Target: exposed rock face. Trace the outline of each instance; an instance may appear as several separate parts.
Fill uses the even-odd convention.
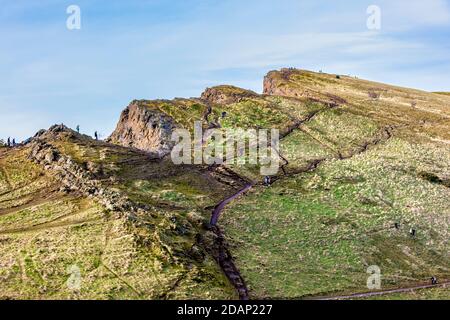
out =
[[[309,95],[299,88],[295,88],[287,85],[292,74],[301,72],[300,70],[283,68],[279,71],[272,71],[267,74],[264,78],[263,89],[263,93],[267,95],[273,95],[295,97],[309,97]]]
[[[258,94],[252,91],[239,88],[232,86],[227,86],[219,86],[206,89],[201,95],[201,99],[213,104],[229,104],[239,102],[244,98],[258,97]]]
[[[205,89],[199,99],[177,99],[170,101],[157,100],[153,101],[135,100],[122,112],[120,119],[115,130],[107,140],[108,142],[126,147],[134,148],[148,152],[156,153],[160,158],[169,154],[176,143],[170,139],[174,130],[181,127],[188,128],[181,119],[195,119],[200,120],[199,115],[193,111],[192,118],[185,113],[192,106],[187,101],[193,102],[205,108],[202,119],[208,123],[208,128],[221,127],[217,120],[209,119],[215,105],[226,106],[237,103],[247,99],[265,99],[262,95],[252,91],[229,85],[223,85]],[[304,75],[304,71],[290,68],[277,71],[270,71],[264,79],[264,94],[268,95],[317,100],[321,102],[336,105],[346,103],[341,98],[329,95],[317,93],[310,89],[297,86],[291,81],[292,77]],[[168,113],[164,107],[164,103],[173,106]],[[182,116],[176,117],[179,109]]]
[[[173,119],[167,115],[159,111],[147,107],[140,101],[133,101],[122,113],[116,129],[108,139],[109,142],[127,147],[131,147],[149,152],[157,153],[161,158],[170,152],[174,145],[171,139],[172,132],[177,127]]]
[[[269,72],[264,78],[263,83],[263,94],[271,95],[277,92],[278,86],[279,86],[279,82],[277,78],[275,77],[276,73],[272,71],[273,72]]]

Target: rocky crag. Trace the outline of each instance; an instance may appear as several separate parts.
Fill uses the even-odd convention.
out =
[[[425,281],[433,274],[444,280],[450,276],[448,249],[450,210],[448,204],[450,173],[449,134],[450,96],[391,86],[345,76],[290,69],[270,72],[264,79],[262,94],[231,86],[209,87],[199,98],[166,100],[135,100],[123,111],[116,129],[106,142],[93,140],[61,125],[40,132],[26,144],[13,149],[0,146],[0,271],[2,298],[197,299],[298,298],[360,292],[367,279],[367,265],[380,265],[387,287],[399,288]],[[200,121],[204,129],[277,128],[281,131],[280,156],[283,169],[265,185],[258,166],[228,163],[224,165],[174,165],[170,158],[172,132],[179,127],[192,130],[194,121]],[[83,288],[77,291],[60,286],[67,278],[67,267],[76,264],[84,276]],[[437,289],[423,298],[446,298],[445,292]],[[211,214],[220,206],[220,219],[211,225]],[[254,186],[244,194],[240,192],[247,185]],[[233,199],[222,208],[223,199]]]

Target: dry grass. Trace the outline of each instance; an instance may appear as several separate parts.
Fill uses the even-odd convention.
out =
[[[273,75],[281,88],[295,96],[325,99],[330,95],[342,97],[348,102],[337,109],[323,112],[282,141],[282,152],[289,161],[288,169],[299,169],[312,160],[328,158],[314,173],[306,173],[278,181],[270,188],[255,188],[252,193],[229,206],[223,216],[222,224],[234,247],[232,251],[254,298],[293,298],[337,292],[357,292],[366,290],[367,266],[375,264],[381,267],[384,287],[394,287],[406,284],[425,281],[433,274],[447,280],[450,276],[449,236],[450,228],[450,209],[447,200],[449,196],[450,156],[446,142],[449,130],[450,102],[447,98],[419,91],[395,87],[345,77],[296,71],[288,75]],[[367,151],[348,160],[339,160],[336,154],[353,154],[364,141],[370,141],[387,125],[393,126],[394,137],[387,141],[381,140],[377,146],[370,147]],[[377,100],[369,99],[367,92],[375,87],[380,94]],[[418,230],[418,236],[412,239],[408,232],[411,227]],[[393,227],[396,221],[402,225],[398,231]],[[411,105],[411,101],[417,101],[414,109]]]
[[[51,142],[61,150],[81,163],[92,162],[104,165],[105,169],[102,176],[109,187],[118,187],[136,201],[150,205],[152,209],[138,220],[146,223],[136,225],[128,222],[126,215],[107,211],[90,199],[74,195],[65,195],[58,192],[59,184],[52,176],[26,159],[27,149],[9,151],[0,158],[0,185],[2,191],[0,197],[0,299],[194,299],[235,298],[235,293],[212,258],[195,243],[197,235],[203,232],[202,223],[209,217],[202,207],[211,205],[230,190],[199,169],[189,170],[174,167],[166,173],[161,172],[161,165],[144,157],[141,153],[93,141],[87,138],[64,135]],[[81,271],[81,290],[71,290],[67,285],[74,265]],[[111,185],[110,177],[114,177],[115,185]]]
[[[282,178],[270,187],[255,186],[250,193],[229,205],[220,220],[236,260],[253,298],[294,298],[338,292],[366,291],[366,267],[375,264],[381,267],[384,287],[394,287],[426,280],[433,274],[444,280],[450,277],[449,237],[450,227],[449,188],[450,164],[450,96],[396,87],[348,77],[294,70],[270,73],[274,85],[284,96],[256,96],[238,88],[223,86],[215,88],[227,95],[243,95],[230,105],[207,105],[199,99],[140,101],[145,106],[171,116],[179,125],[192,130],[194,121],[201,120],[205,129],[211,125],[223,128],[278,128],[284,134],[313,113],[319,111],[315,117],[294,130],[281,143],[281,154],[289,161],[288,172],[294,172],[314,160],[327,159],[315,171]],[[75,194],[66,195],[59,191],[61,185],[52,174],[27,160],[28,148],[8,150],[0,146],[0,299],[227,299],[236,297],[236,293],[206,250],[198,245],[197,238],[205,233],[203,226],[209,219],[210,208],[239,188],[240,183],[199,166],[176,166],[168,159],[156,160],[141,152],[109,144],[72,133],[62,133],[49,142],[83,167],[96,167],[96,176],[106,187],[118,190],[134,202],[147,205],[149,209],[138,216],[137,223],[128,221],[126,213],[109,212],[91,199]],[[445,291],[437,289],[410,294],[392,295],[392,299],[448,298]],[[81,290],[70,290],[67,285],[72,266],[79,268],[82,278]],[[257,166],[229,166],[237,172],[256,181],[260,180]],[[387,126],[392,127],[393,137],[380,139],[380,134]],[[413,239],[408,232],[411,227],[417,229],[417,236]],[[341,105],[331,110],[326,102],[337,102]],[[213,107],[207,121],[204,117],[209,107]],[[396,222],[401,224],[398,230],[392,227]]]

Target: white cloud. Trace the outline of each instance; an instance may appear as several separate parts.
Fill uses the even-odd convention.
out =
[[[303,61],[320,60],[324,62],[333,63],[340,61],[344,63],[355,58],[371,60],[382,54],[387,54],[394,51],[406,53],[410,50],[419,50],[425,47],[421,44],[409,41],[404,41],[384,36],[371,32],[344,32],[340,33],[316,33],[273,35],[272,36],[252,35],[236,37],[232,39],[221,39],[222,47],[216,55],[211,55],[211,52],[205,52],[210,58],[205,60],[204,67],[208,70],[218,70],[230,68],[266,68],[270,66],[281,65],[288,66],[293,64],[297,65]]]
[[[388,28],[399,29],[405,29],[422,27],[427,26],[437,26],[450,25],[450,6],[446,0],[398,0],[394,1],[383,1],[381,5],[382,14],[385,19]]]

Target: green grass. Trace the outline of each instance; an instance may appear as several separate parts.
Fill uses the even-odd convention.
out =
[[[398,286],[406,282],[422,281],[435,273],[446,279],[450,276],[448,250],[449,210],[446,200],[449,191],[446,187],[430,183],[417,176],[417,171],[428,163],[433,150],[422,150],[423,146],[415,146],[400,140],[393,140],[386,145],[346,161],[329,160],[314,173],[305,174],[277,182],[272,188],[259,188],[240,201],[229,206],[224,213],[222,223],[226,232],[234,246],[233,252],[244,277],[248,281],[253,298],[292,298],[336,292],[353,292],[364,291],[367,278],[366,270],[368,266],[375,264],[381,267],[385,285]],[[412,240],[408,233],[410,226],[418,229],[418,236]],[[401,230],[397,231],[392,228],[395,222],[401,222]]]
[[[226,128],[236,128],[240,127],[245,129],[250,128],[262,128],[281,127],[292,122],[285,114],[271,108],[255,101],[247,100],[242,102],[228,106],[227,109],[230,112],[226,118],[220,123]]]
[[[110,178],[114,177],[116,182],[112,187],[119,188],[134,201],[149,205],[151,209],[138,218],[140,222],[136,224],[129,223],[126,215],[107,211],[90,199],[65,195],[58,192],[59,184],[51,175],[27,160],[27,149],[10,151],[0,157],[0,182],[4,190],[0,196],[0,299],[224,299],[235,298],[235,292],[213,259],[197,243],[197,234],[204,232],[202,225],[208,218],[209,212],[203,207],[212,205],[231,191],[198,168],[187,170],[167,163],[168,172],[162,173],[159,162],[153,162],[138,152],[124,152],[124,148],[112,146],[80,137],[62,134],[59,138],[49,142],[81,164],[88,162],[99,163],[108,169],[103,172],[106,185],[111,185]],[[82,281],[81,290],[72,290],[66,285],[73,265],[81,271]],[[138,161],[128,165],[130,158]]]
[[[17,189],[23,187],[32,182],[43,173],[43,169],[36,165],[26,160],[26,151],[18,150],[13,156],[5,157],[0,159],[0,182],[3,187],[1,188],[5,188],[12,189]]]
[[[448,287],[446,288],[438,288],[428,289],[416,290],[412,292],[398,293],[380,296],[376,296],[365,299],[368,300],[450,300],[450,291]]]
[[[313,160],[328,158],[336,156],[336,151],[334,146],[327,146],[322,143],[316,138],[310,134],[299,130],[296,130],[282,141],[281,146],[281,153],[289,162],[289,169],[298,169],[303,167]]]
[[[305,130],[313,137],[324,144],[336,150],[351,150],[369,140],[377,134],[380,128],[378,127],[376,123],[365,117],[353,114],[342,108],[323,111],[309,123],[305,125]]]
[[[321,104],[302,100],[278,97],[263,96],[265,97],[249,98],[242,99],[240,102],[230,104],[225,106],[219,105],[213,106],[211,118],[221,125],[221,127],[229,129],[246,129],[253,128],[251,129],[263,128],[265,129],[276,128],[283,132],[297,121],[305,118],[310,113],[325,107]],[[225,118],[222,118],[222,112],[226,112]]]
[[[207,110],[207,106],[199,101],[195,100],[185,99],[176,99],[172,101],[164,100],[156,100],[152,101],[148,100],[143,100],[139,102],[147,108],[160,111],[171,117],[180,125],[184,128],[191,130],[193,130],[195,121],[199,121],[203,122],[203,116]]]
[[[292,70],[270,73],[277,95],[260,95],[230,86],[215,87],[216,92],[234,103],[212,105],[207,124],[204,118],[209,106],[201,99],[149,100],[135,101],[145,107],[172,117],[177,125],[192,130],[195,121],[201,121],[204,128],[213,125],[225,129],[278,128],[283,136],[298,122],[317,112],[316,116],[282,140],[280,152],[289,162],[287,173],[301,170],[313,160],[326,159],[315,171],[282,178],[269,187],[254,186],[248,194],[230,203],[219,220],[252,298],[300,298],[318,295],[366,292],[367,266],[378,265],[382,270],[382,288],[394,288],[424,282],[433,274],[442,280],[450,278],[448,244],[450,225],[449,197],[450,161],[448,120],[450,100],[447,95],[430,93],[361,80],[349,77]],[[51,172],[28,161],[29,147],[10,150],[0,147],[0,299],[236,299],[236,292],[207,251],[198,244],[198,238],[205,235],[204,225],[210,218],[211,208],[241,187],[241,182],[199,166],[175,166],[169,158],[158,160],[136,150],[112,145],[70,132],[61,132],[55,137],[47,137],[47,141],[87,170],[106,187],[114,189],[140,205],[148,205],[148,210],[139,213],[135,222],[129,222],[127,213],[109,212],[89,197],[59,192],[61,185]],[[389,299],[446,299],[448,288],[385,296]],[[256,182],[262,181],[259,165],[226,165],[235,172]],[[380,138],[385,126],[393,126],[393,139],[386,139],[347,160],[339,160],[339,155],[349,156],[360,150],[362,145]],[[79,291],[67,287],[73,265],[81,271],[82,285]],[[409,235],[410,227],[418,230],[415,239]],[[373,100],[368,94],[373,91],[379,93],[379,98]],[[331,110],[329,103],[338,100],[341,104]],[[396,222],[401,224],[399,231],[392,227]]]

